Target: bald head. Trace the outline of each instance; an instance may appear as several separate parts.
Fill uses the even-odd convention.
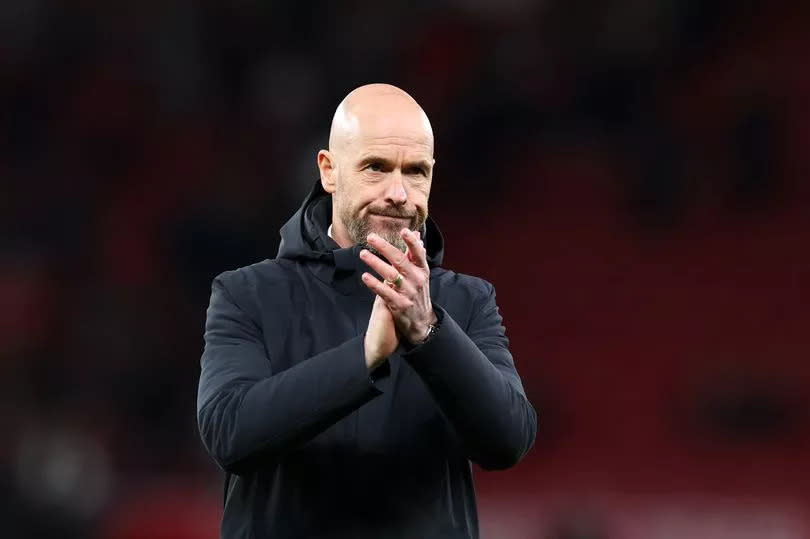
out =
[[[342,247],[365,242],[368,234],[373,231],[404,251],[405,245],[400,233],[403,227],[420,231],[428,215],[428,201],[435,161],[433,157],[434,140],[431,125],[425,113],[412,97],[402,90],[388,84],[371,84],[356,89],[346,96],[335,112],[330,132],[329,149],[319,151],[317,160],[323,189],[332,196],[333,209],[332,234],[336,242]]]
[[[329,140],[329,149],[333,152],[340,152],[348,146],[368,138],[404,136],[428,144],[432,156],[433,148],[433,133],[428,117],[419,105],[407,92],[393,85],[376,83],[365,85],[355,89],[346,96],[337,108],[332,121]]]

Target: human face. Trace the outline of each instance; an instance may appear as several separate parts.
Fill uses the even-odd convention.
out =
[[[434,165],[432,132],[423,112],[409,102],[389,101],[386,107],[369,105],[346,120],[347,128],[332,151],[320,151],[319,161],[324,185],[333,196],[333,236],[341,246],[356,244],[365,245],[368,234],[373,231],[403,251],[407,248],[399,233],[402,228],[417,230],[423,226],[428,214],[428,202]]]
[[[352,243],[365,245],[368,234],[374,232],[404,252],[406,247],[399,233],[403,227],[418,231],[423,226],[428,214],[428,200],[432,176],[432,161],[419,148],[405,140],[370,145],[350,157],[346,167],[341,167],[336,184],[335,205],[338,215]]]

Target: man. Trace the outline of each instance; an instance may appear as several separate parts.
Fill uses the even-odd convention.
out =
[[[207,318],[197,405],[199,427],[205,447],[226,473],[225,508],[221,534],[225,538],[466,538],[479,537],[470,460],[487,469],[504,469],[517,463],[534,443],[537,416],[526,397],[511,356],[492,286],[483,280],[442,269],[443,237],[427,213],[434,161],[432,128],[423,110],[409,95],[394,86],[375,84],[354,89],[338,107],[333,120],[328,149],[318,152],[320,180],[297,213],[284,225],[277,258],[221,274],[214,280]]]

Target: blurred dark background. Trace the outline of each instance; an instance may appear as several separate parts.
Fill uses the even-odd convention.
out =
[[[462,0],[391,2],[198,1],[4,0],[0,3],[0,289],[3,307],[0,316],[1,535],[5,538],[216,538],[221,506],[221,476],[202,450],[195,423],[195,395],[210,280],[219,272],[275,256],[279,229],[317,178],[315,152],[326,145],[331,113],[347,91],[367,82],[389,82],[405,88],[422,104],[434,124],[437,162],[431,210],[448,240],[447,266],[494,282],[519,369],[541,419],[536,447],[519,467],[504,473],[477,473],[483,537],[568,539],[645,538],[810,538],[810,437],[808,431],[810,288],[810,3],[683,0]]]

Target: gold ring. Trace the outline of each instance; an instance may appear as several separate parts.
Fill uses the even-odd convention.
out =
[[[398,273],[396,277],[392,280],[384,279],[384,283],[390,287],[394,288],[398,288],[402,285],[403,279],[402,273]]]

